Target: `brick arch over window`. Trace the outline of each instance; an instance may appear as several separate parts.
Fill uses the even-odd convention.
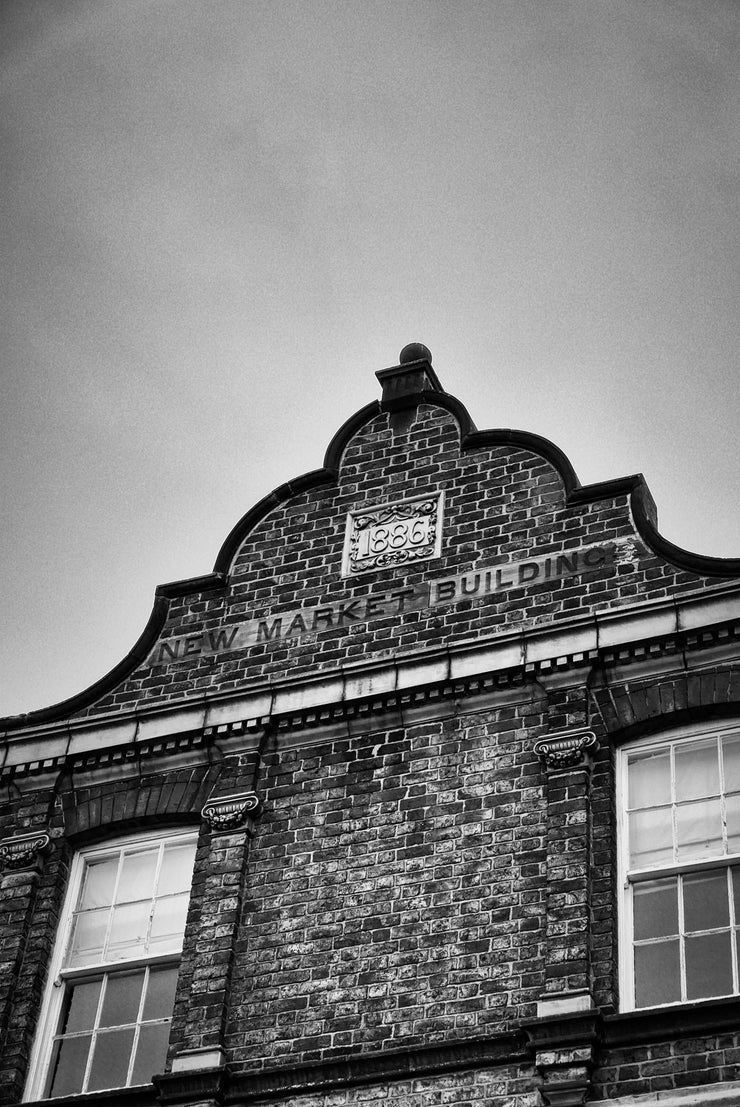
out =
[[[674,673],[644,681],[591,688],[592,709],[609,734],[619,735],[619,740],[628,740],[669,727],[686,725],[713,717],[740,715],[740,671],[717,667],[706,671]]]
[[[212,790],[220,772],[220,765],[210,764],[138,775],[96,783],[76,779],[74,773],[67,774],[60,780],[59,789],[65,837],[75,843],[93,841],[107,835],[125,833],[129,830],[154,824],[162,826],[183,824],[199,821],[201,811]]]

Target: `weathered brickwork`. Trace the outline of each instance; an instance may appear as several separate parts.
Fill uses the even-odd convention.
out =
[[[608,1050],[594,1076],[594,1100],[619,1096],[664,1093],[672,1089],[693,1088],[716,1084],[723,1085],[737,1081],[740,1073],[740,1032],[689,1039],[685,1038],[643,1046],[634,1045],[618,1050]]]
[[[237,1107],[241,1104],[563,1107],[678,1091],[702,1107],[721,1089],[740,1098],[739,996],[632,1011],[620,990],[620,802],[615,786],[621,746],[675,729],[740,720],[740,561],[703,558],[678,550],[659,536],[649,494],[637,477],[582,489],[557,447],[522,432],[476,432],[460,403],[443,393],[424,354],[381,377],[384,398],[352,417],[330,445],[324,468],[278,489],[236,525],[209,576],[161,587],[143,638],[111,676],[64,706],[2,722],[0,826],[0,1105],[20,1102],[26,1083],[50,985],[56,935],[77,852],[128,836],[198,830],[167,1058],[147,1085],[97,1094],[104,1107]],[[349,511],[444,495],[440,551],[348,571],[344,528]]]
[[[441,1040],[449,1030],[504,1030],[511,1018],[531,1013],[544,980],[541,959],[544,844],[540,770],[528,738],[537,707],[527,701],[504,711],[370,734],[359,740],[265,757],[263,784],[265,810],[251,850],[248,877],[250,910],[243,915],[228,1042],[235,1059],[248,1068],[293,1061],[297,1048],[307,1061],[327,1059],[343,1052]],[[512,795],[528,798],[525,804],[512,804]]]
[[[614,750],[600,729],[594,726],[594,731],[600,739],[600,747],[595,756],[590,795],[591,823],[591,850],[590,869],[591,893],[589,904],[588,940],[591,960],[591,972],[594,1001],[600,1009],[609,1011],[618,1008],[618,984],[617,969],[618,961],[617,930],[615,926],[615,910],[619,894],[616,870],[617,844],[614,786]]]
[[[588,794],[590,782],[588,768],[577,766],[549,773],[547,785],[547,911],[547,947],[545,991],[555,993],[564,991],[588,992],[591,984],[590,963],[590,928],[589,907],[590,903],[591,823]]]
[[[438,1076],[397,1081],[393,1085],[383,1084],[350,1088],[341,1091],[301,1096],[300,1107],[370,1107],[377,1104],[383,1107],[437,1107],[442,1104],[453,1104],[457,1107],[537,1107],[537,1096],[531,1089],[532,1073],[503,1068],[491,1072],[483,1068]],[[273,1099],[250,1099],[246,1101],[259,1107],[274,1103]]]

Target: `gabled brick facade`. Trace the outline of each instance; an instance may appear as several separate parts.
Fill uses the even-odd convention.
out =
[[[740,561],[699,557],[678,549],[658,535],[652,501],[640,476],[582,488],[565,456],[551,443],[522,431],[476,431],[461,403],[442,391],[425,348],[413,344],[381,378],[383,396],[345,423],[328,448],[324,468],[284,485],[251,510],[228,536],[211,575],[158,588],[152,616],[137,645],[106,679],[62,705],[3,721],[0,984],[0,1102],[22,1099],[72,857],[81,848],[143,828],[200,828],[167,1063],[151,1084],[95,1094],[106,1104],[294,1104],[306,1107],[383,1104],[533,1107],[537,1104],[740,1103],[740,1002],[736,995],[627,1011],[620,997],[617,751],[636,738],[740,717]]]

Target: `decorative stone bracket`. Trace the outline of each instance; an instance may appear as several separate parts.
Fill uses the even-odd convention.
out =
[[[258,796],[254,791],[223,796],[209,799],[202,809],[201,815],[215,833],[224,833],[242,829],[251,835],[254,830],[254,821],[259,815],[261,811],[261,804]]]
[[[51,849],[51,840],[49,834],[45,831],[37,831],[32,833],[21,834],[4,840],[0,844],[0,866],[7,871],[13,871],[38,868],[43,855]]]
[[[559,770],[583,767],[590,768],[592,755],[598,744],[595,736],[591,731],[569,732],[551,735],[536,742],[534,746],[534,751],[548,770]]]

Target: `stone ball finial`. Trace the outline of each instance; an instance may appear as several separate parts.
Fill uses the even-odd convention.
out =
[[[406,345],[401,351],[399,355],[399,364],[404,364],[421,360],[427,360],[431,366],[432,360],[432,355],[430,350],[423,343],[413,342]]]

